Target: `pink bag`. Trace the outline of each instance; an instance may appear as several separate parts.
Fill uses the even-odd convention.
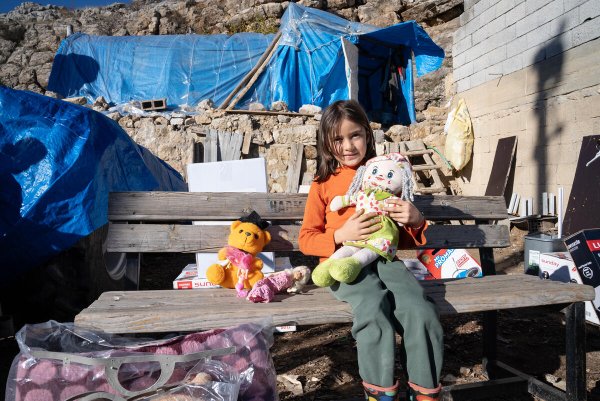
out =
[[[6,401],[79,400],[123,400],[180,383],[189,371],[201,361],[212,359],[226,363],[240,378],[240,399],[250,401],[277,400],[275,371],[269,351],[273,341],[271,324],[245,324],[227,329],[220,329],[183,335],[159,341],[112,335],[80,329],[72,325],[50,321],[45,323],[25,326],[15,335],[21,351],[13,361],[7,382]]]

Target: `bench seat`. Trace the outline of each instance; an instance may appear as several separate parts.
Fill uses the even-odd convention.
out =
[[[266,318],[272,318],[274,325],[310,325],[352,322],[352,317],[349,305],[335,299],[328,289],[312,287],[305,293],[292,295],[278,294],[272,303],[255,304],[236,296],[235,290],[223,289],[183,290],[121,291],[106,292],[75,318],[76,326],[101,330],[110,333],[132,333],[198,331],[230,326],[234,323],[254,322]],[[460,279],[422,281],[427,295],[434,301],[441,315],[548,305],[563,305],[594,299],[593,287],[543,280],[529,275],[519,274]]]
[[[594,289],[590,286],[556,282],[522,274],[510,275],[496,275],[493,249],[510,246],[509,226],[497,222],[507,221],[506,203],[502,196],[438,196],[415,196],[414,203],[432,223],[426,232],[427,242],[425,248],[465,248],[478,249],[484,278],[473,278],[423,281],[422,285],[443,316],[474,312],[482,312],[482,341],[483,367],[490,380],[480,383],[449,386],[443,400],[473,400],[527,392],[540,399],[553,400],[584,401],[586,396],[584,301],[595,299]],[[286,252],[298,250],[297,240],[306,201],[304,194],[143,192],[110,193],[108,227],[101,232],[103,239],[102,249],[108,252],[134,254],[149,252],[214,252],[225,245],[229,228],[225,226],[193,225],[191,221],[233,220],[254,210],[274,224],[268,228],[273,238],[265,251]],[[334,298],[328,289],[311,287],[306,293],[291,295],[279,294],[272,303],[256,304],[237,297],[234,290],[220,289],[185,290],[125,291],[105,292],[74,319],[77,326],[113,333],[149,333],[198,331],[224,327],[271,318],[273,325],[310,325],[352,322],[350,307]],[[565,326],[566,392],[497,361],[497,310],[546,306],[565,308]]]

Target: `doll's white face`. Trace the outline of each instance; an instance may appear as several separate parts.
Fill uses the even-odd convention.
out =
[[[363,177],[362,184],[362,189],[381,189],[387,192],[400,196],[402,191],[404,176],[402,171],[402,167],[392,160],[383,160],[370,163],[366,166],[366,170]]]

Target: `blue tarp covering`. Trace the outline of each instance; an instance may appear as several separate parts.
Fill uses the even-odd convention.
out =
[[[346,65],[342,48],[342,38],[356,45],[358,49],[359,100],[373,116],[383,112],[394,112],[399,122],[408,123],[414,121],[412,62],[419,77],[441,66],[445,54],[414,20],[384,28],[349,21],[326,12],[290,3],[281,21],[281,39],[274,55],[264,72],[236,107],[245,108],[253,100],[268,106],[275,101],[286,101],[290,110],[296,111],[304,104],[313,104],[324,107],[336,100],[349,98]],[[275,36],[242,32],[234,35],[185,35],[104,37],[76,34],[67,38],[62,42],[55,58],[48,88],[65,96],[86,96],[90,102],[100,95],[112,104],[120,104],[135,100],[166,98],[170,106],[193,106],[204,99],[211,98],[217,105],[222,103],[240,81],[255,65]],[[397,102],[401,104],[390,111],[385,98],[398,97]],[[396,92],[390,92],[388,84],[395,70],[401,78],[391,86]]]
[[[51,256],[70,247],[80,239],[107,223],[108,192],[113,191],[140,190],[187,190],[186,184],[175,170],[130,139],[117,123],[101,114],[84,107],[28,92],[13,90],[0,86],[0,288],[19,273],[42,263]]]

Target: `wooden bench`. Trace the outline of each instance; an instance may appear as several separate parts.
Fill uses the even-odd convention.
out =
[[[428,248],[478,248],[485,277],[456,280],[439,280],[422,282],[427,294],[436,304],[441,315],[452,315],[471,312],[483,312],[483,363],[490,380],[482,383],[450,386],[445,399],[472,399],[489,397],[489,390],[496,396],[518,392],[528,392],[542,399],[586,400],[584,301],[592,300],[595,296],[593,287],[543,280],[527,275],[496,275],[493,249],[510,246],[508,226],[494,223],[507,218],[505,200],[501,197],[436,196],[417,196],[414,202],[432,224],[427,232]],[[132,192],[110,194],[108,234],[105,245],[108,252],[213,252],[224,246],[229,227],[192,225],[190,221],[233,220],[253,210],[274,223],[269,229],[274,238],[266,250],[278,252],[298,251],[297,240],[306,199],[304,194]],[[116,333],[139,333],[196,331],[229,326],[271,317],[274,325],[309,325],[351,322],[352,316],[348,305],[334,299],[327,289],[311,288],[308,292],[296,295],[279,294],[274,303],[254,304],[236,297],[233,290],[222,289],[106,292],[75,318],[76,325]],[[566,307],[566,393],[497,361],[496,350],[497,310],[547,306]]]

